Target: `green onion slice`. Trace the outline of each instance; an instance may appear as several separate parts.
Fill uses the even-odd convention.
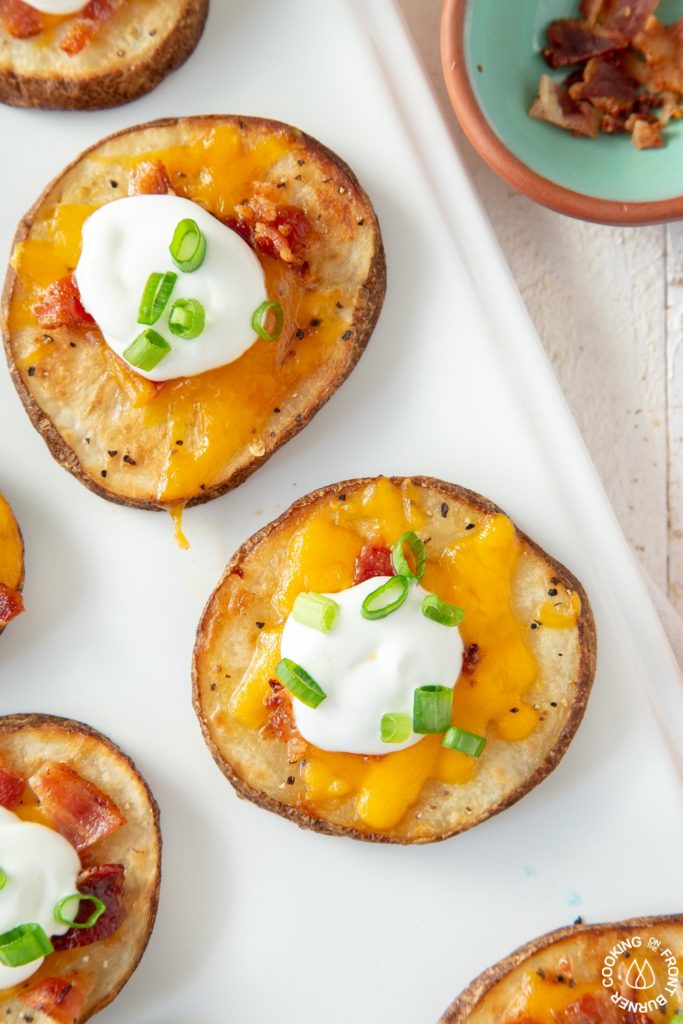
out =
[[[404,576],[399,575],[392,577],[366,596],[361,607],[361,613],[364,618],[374,620],[383,618],[400,608],[407,598],[409,586],[408,581]]]
[[[151,326],[157,322],[166,308],[177,280],[177,273],[169,271],[165,273],[151,273],[147,281],[141,301],[138,314],[138,323]]]
[[[197,299],[177,299],[173,304],[169,317],[169,328],[172,334],[185,340],[191,340],[199,336],[205,328],[205,308]]]
[[[139,369],[150,371],[156,367],[166,356],[171,350],[171,346],[166,339],[153,329],[147,328],[123,351],[123,358],[131,365]]]
[[[0,868],[0,891],[4,888],[8,880],[7,875],[4,869]]]
[[[447,731],[442,741],[442,747],[457,751],[477,759],[483,751],[486,744],[486,738],[470,732],[456,726],[452,726]]]
[[[284,658],[276,665],[275,674],[278,680],[300,701],[311,708],[316,708],[327,696],[319,685],[305,670],[290,659]]]
[[[328,633],[332,630],[339,611],[339,605],[332,598],[316,593],[311,592],[307,593],[300,593],[295,600],[292,613],[295,620],[305,625],[316,629],[324,633]]]
[[[453,689],[440,685],[424,685],[417,688],[414,692],[413,715],[413,731],[419,734],[443,733],[450,728],[452,718]]]
[[[97,922],[107,909],[105,903],[96,896],[82,893],[73,893],[59,900],[54,909],[54,918],[60,924],[77,929],[89,929]],[[78,914],[80,901],[86,901],[94,904],[94,909],[85,922],[77,922],[75,918]],[[71,913],[65,912],[65,908],[73,901],[77,901],[77,906]]]
[[[392,549],[392,562],[396,573],[412,581],[420,581],[424,575],[426,560],[426,549],[424,544],[412,530],[401,535]],[[415,564],[415,570],[411,569],[405,554],[404,546],[408,547],[413,556]]]
[[[262,303],[255,311],[252,317],[251,324],[252,328],[260,339],[267,341],[275,341],[279,336],[282,330],[284,323],[284,314],[281,306],[277,301],[267,300]],[[273,323],[273,327],[272,331],[268,331],[266,325],[267,320],[272,317]]]
[[[462,621],[464,614],[464,609],[450,604],[444,601],[434,594],[427,594],[423,600],[422,607],[422,614],[426,617],[445,626],[451,627],[458,626]]]
[[[192,219],[181,220],[175,230],[169,249],[174,262],[179,269],[187,273],[195,272],[204,262],[206,251],[206,240],[197,223]]]
[[[412,724],[411,717],[406,714],[401,714],[387,713],[382,716],[380,727],[380,734],[382,742],[391,743],[402,743],[410,737],[412,730]]]
[[[0,963],[9,967],[18,967],[34,961],[53,952],[52,943],[42,927],[38,924],[27,922],[0,935]]]

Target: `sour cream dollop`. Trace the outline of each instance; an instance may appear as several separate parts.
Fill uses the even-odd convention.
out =
[[[366,596],[387,581],[388,577],[376,577],[337,593],[328,594],[340,607],[331,633],[323,633],[288,617],[282,635],[281,654],[304,668],[326,692],[326,699],[314,709],[293,698],[293,709],[297,728],[306,741],[324,750],[371,755],[385,754],[412,746],[424,737],[413,732],[403,743],[389,743],[381,741],[380,724],[384,713],[406,714],[412,719],[414,690],[421,685],[436,684],[453,687],[462,669],[463,645],[458,628],[444,626],[424,616],[421,610],[423,599],[428,592],[419,585],[410,586],[406,601],[399,609],[381,619],[364,619],[360,609]]]
[[[65,16],[73,14],[83,9],[87,5],[81,0],[26,0],[29,6],[42,13],[60,16]]]
[[[21,925],[31,923],[39,924],[48,936],[65,934],[69,926],[57,923],[54,916],[55,905],[63,898],[78,891],[76,884],[81,865],[77,852],[59,833],[41,824],[24,821],[8,810],[0,807],[0,865],[6,876],[5,886],[0,890],[0,934]],[[43,962],[42,957],[20,967],[10,967],[0,964],[0,989],[5,989],[21,983],[37,971]],[[66,909],[72,911],[75,904],[70,904]]]
[[[140,302],[150,274],[171,271],[177,274],[177,281],[163,315],[151,328],[165,338],[173,348],[152,370],[132,369],[150,380],[159,381],[199,374],[234,361],[253,344],[256,337],[250,322],[255,311],[267,298],[264,274],[257,256],[242,238],[193,201],[170,195],[139,195],[109,202],[92,213],[83,224],[81,254],[75,274],[83,305],[96,322],[109,346],[123,359],[123,353],[146,327],[138,322]],[[176,267],[168,250],[178,223],[186,218],[194,220],[206,239],[206,256],[196,271],[187,274]],[[189,341],[172,335],[167,321],[175,299],[197,299],[205,309],[205,328],[199,336]]]

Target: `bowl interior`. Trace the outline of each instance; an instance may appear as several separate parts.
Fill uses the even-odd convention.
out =
[[[544,72],[561,81],[568,70],[551,71],[542,56],[548,22],[558,18],[576,16],[579,0],[470,0],[465,20],[464,41],[469,76],[477,99],[490,125],[509,150],[539,174],[564,187],[597,198],[631,202],[657,201],[681,195],[683,189],[683,121],[671,122],[664,132],[665,144],[663,149],[637,151],[627,134],[612,136],[602,134],[594,139],[578,138],[561,129],[528,117],[528,111],[536,95],[540,75]],[[661,0],[657,15],[664,24],[683,17],[683,0]]]

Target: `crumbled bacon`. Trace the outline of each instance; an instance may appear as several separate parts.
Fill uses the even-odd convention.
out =
[[[276,679],[270,679],[269,684],[272,691],[266,699],[265,704],[268,711],[268,720],[263,730],[265,735],[279,739],[287,744],[288,761],[294,763],[302,758],[306,751],[307,744],[298,732],[294,720],[291,699],[288,693]]]
[[[633,144],[637,149],[654,148],[661,148],[663,144],[660,125],[656,120],[650,120],[634,114],[625,122],[625,129],[631,131]]]
[[[532,117],[546,121],[571,131],[575,134],[594,137],[598,134],[600,123],[600,114],[587,102],[576,102],[563,87],[545,75],[542,75],[539,86],[539,95],[529,112]]]
[[[160,160],[153,161],[144,161],[137,165],[131,178],[130,195],[156,195],[175,194],[165,164]]]
[[[22,0],[0,0],[0,21],[5,29],[13,38],[22,39],[33,37],[42,31],[44,23],[40,13]]]
[[[110,835],[127,821],[114,802],[97,787],[68,765],[58,762],[46,762],[29,780],[29,785],[40,801],[41,809],[52,826],[59,832],[80,852]]]
[[[22,799],[25,787],[25,782],[4,759],[0,759],[0,806],[10,809],[18,805]]]
[[[471,643],[465,647],[463,654],[463,671],[469,673],[473,672],[480,659],[480,652],[479,645],[475,643]]]
[[[629,38],[642,29],[657,7],[659,0],[582,0],[581,7],[581,13],[590,25],[601,24],[620,32]]]
[[[575,101],[590,100],[595,108],[616,117],[629,110],[638,96],[638,83],[626,73],[618,63],[598,58],[589,60],[579,81],[569,86],[569,94]]]
[[[305,255],[305,242],[312,229],[311,223],[302,209],[291,205],[282,205],[277,202],[276,185],[262,183],[256,187],[252,196],[235,208],[237,216],[226,218],[225,222],[262,254],[278,258],[295,269],[305,270],[307,266]]]
[[[70,56],[74,56],[82,51],[85,46],[91,41],[100,26],[110,18],[123,0],[90,0],[71,25],[60,45],[61,50]]]
[[[580,19],[564,19],[551,23],[548,30],[549,47],[543,52],[548,64],[553,68],[563,67],[582,62],[594,57],[606,54],[625,48],[628,42],[627,38],[617,31],[599,26],[591,28]]]
[[[365,544],[355,562],[355,570],[354,583],[358,584],[377,576],[393,576],[395,572],[392,562],[390,549],[385,546]]]
[[[21,999],[33,1009],[45,1015],[57,1024],[75,1024],[81,1017],[92,981],[76,973],[62,977],[53,977],[44,979],[21,994]],[[30,1020],[29,1015],[23,1014],[23,1020]]]
[[[683,17],[677,22],[670,25],[662,25],[656,22],[637,35],[633,43],[644,56],[649,71],[653,90],[668,90],[676,94],[679,99],[683,94]]]
[[[77,283],[72,273],[63,277],[45,289],[33,307],[33,312],[42,328],[52,330],[62,327],[78,328],[90,325],[95,322],[93,318],[85,309],[82,303]]]
[[[70,928],[64,935],[51,937],[55,950],[70,949],[83,946],[106,939],[119,928],[125,917],[124,892],[124,867],[120,864],[102,864],[82,870],[78,877],[77,884],[78,891],[83,894],[97,897],[105,904],[106,910],[91,928],[85,929]],[[75,919],[77,923],[84,923],[90,916],[94,907],[87,900],[80,904],[78,913]]]
[[[24,611],[24,606],[22,596],[20,592],[7,586],[7,585],[0,583],[0,628],[2,628],[13,619]]]

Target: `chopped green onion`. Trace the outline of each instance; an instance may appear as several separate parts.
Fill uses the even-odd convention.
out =
[[[414,692],[413,715],[413,731],[419,734],[444,733],[450,727],[452,716],[453,690],[448,687],[440,685],[424,685],[417,688]]]
[[[152,273],[147,280],[138,312],[138,323],[146,325],[152,325],[158,321],[167,306],[177,280],[177,274],[171,271],[164,273]]]
[[[192,219],[181,220],[175,230],[169,250],[173,260],[180,270],[189,273],[196,271],[202,264],[205,258],[206,250],[206,240],[197,223]]]
[[[251,324],[252,328],[260,339],[267,341],[273,341],[278,338],[282,330],[284,323],[284,314],[281,306],[277,301],[267,300],[262,303],[255,311],[252,317]],[[273,327],[272,331],[268,331],[266,327],[266,321],[271,312],[274,319]]]
[[[446,748],[457,751],[474,758],[478,758],[483,751],[486,744],[486,738],[470,732],[456,726],[452,726],[447,731],[444,737],[441,745]]]
[[[169,328],[172,334],[186,340],[191,340],[199,336],[205,328],[205,307],[196,299],[177,299],[173,304],[169,317]]]
[[[38,924],[27,922],[0,935],[0,963],[8,967],[20,967],[53,952],[52,943],[42,927]]]
[[[409,588],[407,579],[399,575],[391,578],[367,595],[361,605],[361,613],[364,618],[374,620],[383,618],[400,608],[407,598]]]
[[[293,616],[296,621],[325,633],[329,633],[333,627],[339,611],[339,605],[332,599],[324,595],[312,593],[300,593],[295,600],[293,608]]]
[[[392,549],[392,562],[397,574],[405,577],[411,581],[419,581],[423,578],[426,561],[426,549],[424,544],[412,530],[401,535]],[[414,558],[415,564],[415,570],[411,569],[404,552],[404,545],[408,547]]]
[[[462,621],[464,614],[464,609],[450,604],[444,601],[434,594],[427,594],[423,600],[422,607],[422,614],[426,617],[445,626],[451,627],[458,626]]]
[[[171,350],[171,346],[164,337],[149,327],[141,333],[123,352],[123,356],[132,366],[145,371],[151,371],[162,361]]]
[[[382,716],[380,727],[380,734],[382,742],[391,743],[402,743],[410,737],[412,730],[412,722],[410,716],[406,714],[401,714],[387,713]]]
[[[7,875],[4,869],[0,868],[0,891],[4,888],[8,880]]]
[[[316,708],[327,696],[319,685],[305,670],[290,659],[284,658],[276,665],[275,674],[277,678],[298,700],[312,708]]]
[[[94,895],[75,893],[66,896],[59,900],[54,909],[54,918],[60,924],[73,928],[82,930],[91,928],[106,911],[106,904],[100,899]],[[92,903],[95,908],[85,922],[77,922],[76,920],[79,910],[78,906],[73,914],[69,916],[64,912],[64,907],[75,900],[79,905],[81,900]]]

